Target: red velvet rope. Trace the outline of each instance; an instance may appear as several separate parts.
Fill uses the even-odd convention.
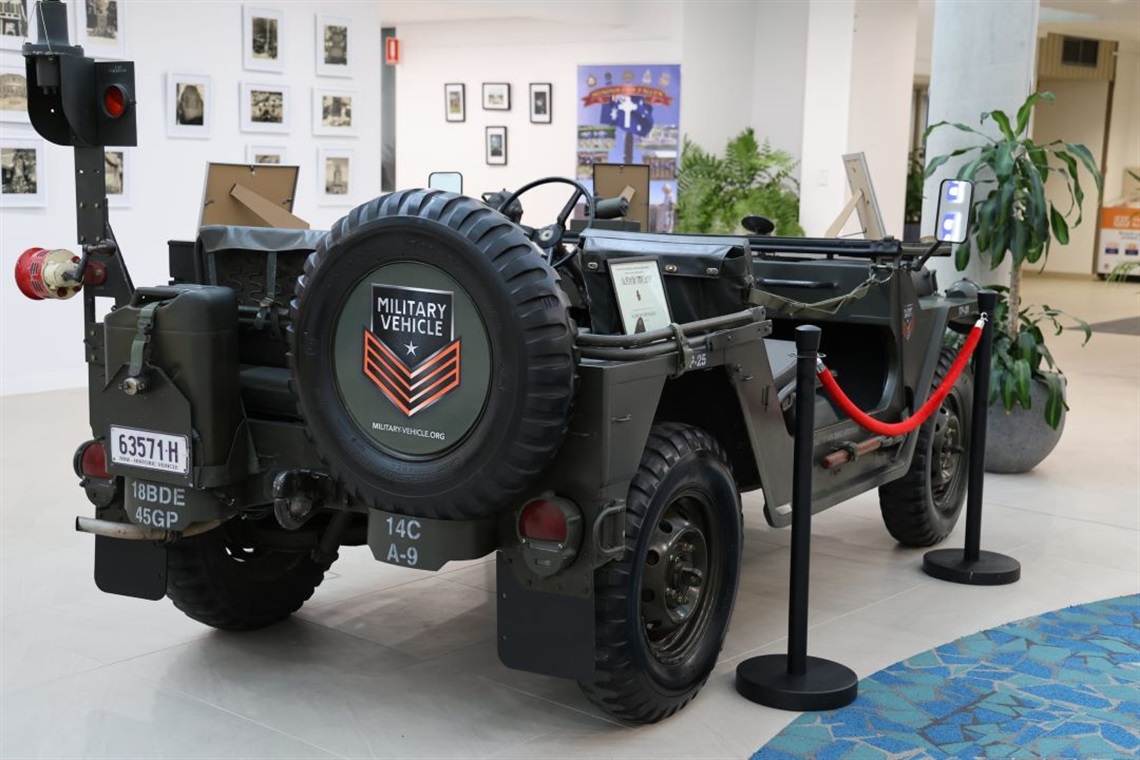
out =
[[[888,436],[902,435],[912,431],[922,424],[938,409],[958,378],[972,354],[982,335],[983,321],[979,320],[971,330],[942,383],[915,414],[901,421],[894,423],[886,423],[871,417],[856,407],[839,386],[831,372],[820,361],[818,376],[827,392],[846,414],[864,428],[875,433]]]

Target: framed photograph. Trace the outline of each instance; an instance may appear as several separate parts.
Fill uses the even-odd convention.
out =
[[[461,83],[450,83],[444,85],[445,89],[445,117],[448,122],[465,122],[465,85]]]
[[[239,116],[241,132],[262,132],[285,133],[290,132],[291,116],[289,87],[285,85],[268,84],[242,83],[240,91]]]
[[[548,83],[530,83],[530,123],[550,124],[552,120],[552,85]]]
[[[105,148],[105,189],[108,207],[114,208],[130,207],[130,149],[121,147]]]
[[[168,137],[209,138],[213,104],[213,93],[211,79],[208,75],[175,73],[167,73],[166,78],[166,87],[167,133]]]
[[[483,83],[482,87],[483,107],[484,110],[499,110],[506,111],[510,110],[510,85],[507,83]]]
[[[0,5],[0,49],[20,50],[28,35],[29,23],[29,17],[28,10],[29,0],[4,0]]]
[[[46,207],[46,196],[44,184],[44,141],[40,139],[4,138],[0,139],[0,204],[6,207]]]
[[[246,5],[243,8],[243,66],[247,70],[283,72],[284,66],[281,47],[283,19],[283,9],[250,6]]]
[[[245,159],[248,164],[283,164],[287,163],[287,148],[283,145],[251,145],[246,146],[246,154]]]
[[[0,121],[28,123],[29,119],[27,111],[27,84],[25,68],[12,66],[1,66],[0,71]]]
[[[351,60],[350,31],[352,22],[350,18],[318,14],[316,18],[316,72],[318,76],[352,77]]]
[[[313,88],[313,134],[329,136],[355,136],[358,132],[357,125],[353,117],[353,106],[356,93],[352,91],[331,90],[320,88]]]
[[[124,16],[125,4],[119,0],[73,0],[71,4],[75,7],[75,42],[84,48],[86,55],[96,58],[124,58],[126,54]]]
[[[352,190],[353,151],[329,148],[320,148],[318,152],[318,205],[351,205],[350,194]]]
[[[487,126],[486,131],[486,163],[489,165],[507,165],[507,126]]]

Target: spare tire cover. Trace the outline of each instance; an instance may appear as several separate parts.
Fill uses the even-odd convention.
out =
[[[300,410],[321,458],[352,496],[370,506],[414,516],[457,519],[487,516],[510,504],[550,462],[564,439],[574,388],[573,328],[557,275],[517,225],[475,199],[444,192],[420,190],[389,194],[357,208],[341,219],[309,258],[292,304],[291,363]]]

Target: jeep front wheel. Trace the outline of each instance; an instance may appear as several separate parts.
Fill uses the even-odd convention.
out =
[[[910,467],[902,478],[882,486],[879,491],[881,513],[889,533],[899,542],[907,546],[922,547],[934,545],[947,537],[956,524],[966,497],[968,458],[971,439],[970,418],[973,400],[973,375],[967,370],[961,374],[937,411],[920,427]],[[933,378],[932,388],[939,387],[952,365],[955,351],[943,347]]]
[[[596,668],[593,680],[578,682],[589,699],[608,713],[631,722],[652,723],[669,716],[689,702],[703,686],[716,663],[727,630],[738,586],[743,535],[739,495],[723,449],[708,433],[691,426],[671,423],[653,426],[638,471],[631,484],[626,511],[626,547],[622,558],[599,568],[596,575]]]

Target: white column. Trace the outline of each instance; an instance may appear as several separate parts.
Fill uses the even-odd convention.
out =
[[[850,152],[865,152],[886,233],[901,238],[903,232],[911,110],[913,96],[918,9],[915,0],[880,2],[873,0],[859,0],[856,6],[848,145]]]
[[[846,203],[847,191],[841,156],[848,151],[849,121],[851,98],[852,56],[854,46],[855,0],[813,0],[809,2],[801,158],[800,222],[808,236],[821,236]]]
[[[929,115],[930,124],[942,121],[961,123],[997,134],[999,129],[991,123],[979,125],[980,114],[997,108],[1014,113],[1034,87],[1039,0],[935,0]],[[952,259],[933,260],[942,287],[964,276],[979,282],[988,283],[1004,281],[1008,276],[1007,265],[994,272],[975,255],[965,273],[955,270]],[[928,159],[977,142],[978,137],[950,128],[942,128],[929,137],[926,153]],[[941,179],[954,175],[961,164],[952,160],[926,182],[922,229],[924,234],[933,234],[938,187]]]
[[[785,151],[798,158],[801,154],[804,107],[806,53],[809,4],[800,0],[768,0],[757,5],[753,49],[754,61],[751,123],[759,138],[769,140],[773,148]]]
[[[842,154],[864,152],[887,234],[902,235],[909,122],[913,85],[918,0],[810,0],[808,18],[801,159],[801,223],[808,235],[821,236],[840,212],[850,195],[842,162]],[[842,234],[858,232],[857,218],[854,214]]]
[[[705,150],[721,154],[727,141],[748,127],[752,115],[753,51],[758,42],[755,37],[757,5],[743,0],[686,0],[683,4],[683,21],[681,29],[682,73],[681,127],[685,134]]]

